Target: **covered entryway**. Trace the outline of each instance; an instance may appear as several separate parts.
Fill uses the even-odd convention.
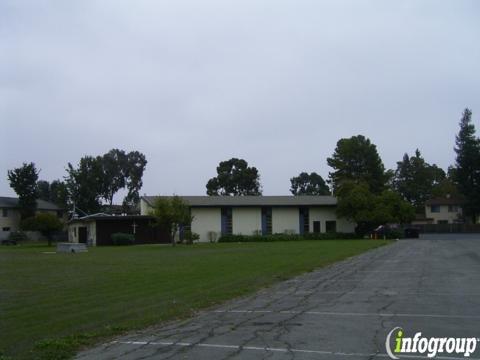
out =
[[[87,227],[83,226],[78,228],[79,238],[79,243],[87,244]]]

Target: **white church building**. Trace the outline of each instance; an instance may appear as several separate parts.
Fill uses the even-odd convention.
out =
[[[249,235],[263,235],[283,233],[297,234],[334,232],[353,233],[355,228],[355,224],[345,219],[337,218],[335,210],[337,202],[336,198],[331,196],[179,196],[189,204],[193,218],[190,231],[199,234],[201,242],[216,241],[222,235],[236,234]],[[141,215],[149,215],[157,197],[153,196],[143,196],[140,201]]]

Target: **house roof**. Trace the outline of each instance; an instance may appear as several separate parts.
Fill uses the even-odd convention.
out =
[[[306,196],[179,196],[192,207],[202,207],[241,206],[335,206],[337,203],[337,199],[332,196],[310,196],[304,195]],[[158,196],[144,196],[142,197],[149,205],[153,205]]]
[[[96,214],[94,214],[78,218],[71,219],[68,223],[82,222],[89,221],[119,221],[148,219],[153,219],[153,217],[148,215],[112,215],[100,213]]]
[[[18,198],[10,197],[0,197],[0,208],[17,208],[19,207],[18,203],[19,199]],[[37,209],[42,210],[50,210],[54,211],[58,210],[62,210],[62,209],[53,203],[44,200],[38,199],[37,202]]]
[[[425,204],[429,206],[434,205],[462,205],[465,203],[465,199],[464,199],[460,197],[451,197],[449,198],[434,198],[426,201]]]

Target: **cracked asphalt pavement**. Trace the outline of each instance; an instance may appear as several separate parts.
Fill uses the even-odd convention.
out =
[[[403,327],[406,336],[413,336],[417,331],[428,337],[480,337],[480,234],[469,236],[435,235],[415,240],[403,240],[278,284],[247,297],[234,300],[216,308],[201,312],[195,317],[186,321],[171,323],[131,334],[78,354],[77,359],[251,359],[387,359],[385,348],[386,335],[395,327]],[[480,358],[479,348],[470,358]],[[447,359],[456,359],[454,354]]]

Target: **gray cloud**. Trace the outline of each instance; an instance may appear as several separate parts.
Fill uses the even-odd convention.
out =
[[[454,159],[453,146],[459,118],[464,107],[473,108],[475,122],[479,128],[480,46],[479,5],[477,1],[296,1],[101,1],[14,1],[0,2],[0,118],[2,133],[0,165],[0,194],[13,195],[6,179],[6,170],[32,160],[42,169],[41,177],[50,180],[62,177],[67,162],[76,163],[84,154],[100,154],[114,147],[145,152],[149,162],[142,191],[151,194],[204,194],[206,181],[213,176],[218,162],[233,156],[244,158],[260,169],[265,194],[287,194],[289,187],[289,178],[304,170],[328,174],[326,159],[332,153],[337,139],[362,133],[376,143],[386,166],[392,168],[404,153],[420,148],[427,160],[446,168]]]

